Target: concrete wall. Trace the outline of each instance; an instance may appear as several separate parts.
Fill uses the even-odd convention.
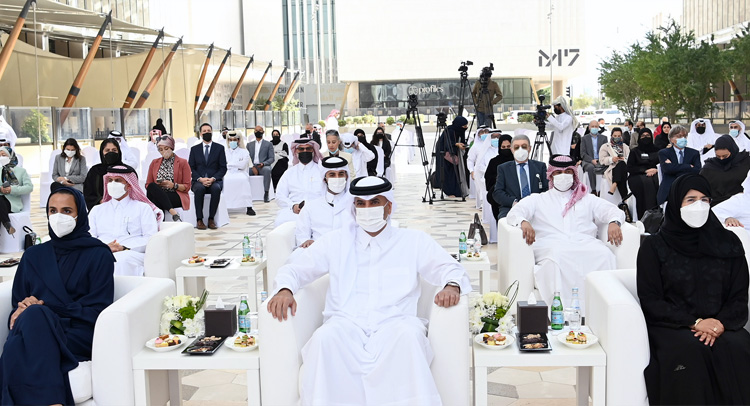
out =
[[[682,21],[685,27],[694,31],[697,37],[701,37],[724,30],[743,23],[750,21],[750,0],[683,0],[683,10]]]

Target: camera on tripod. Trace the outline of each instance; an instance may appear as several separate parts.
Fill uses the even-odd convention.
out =
[[[438,112],[436,116],[437,120],[437,126],[440,127],[445,127],[447,122],[447,117],[446,113],[442,112]]]
[[[466,61],[462,61],[460,66],[458,69],[459,72],[466,73],[468,70],[468,66],[474,65],[473,64],[473,62],[469,60]]]
[[[410,109],[415,109],[418,105],[418,96],[415,94],[410,94],[407,101]]]
[[[545,101],[545,96],[539,96],[540,104],[536,106],[536,111],[533,119],[534,123],[538,128],[539,132],[544,132],[546,127],[547,112],[551,107],[551,105],[545,105],[541,104]]]

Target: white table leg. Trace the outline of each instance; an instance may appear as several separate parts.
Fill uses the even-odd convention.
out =
[[[593,367],[593,381],[591,390],[592,400],[594,406],[604,406],[606,403],[606,367],[602,366]]]
[[[576,370],[577,379],[576,380],[576,384],[577,406],[588,406],[589,402],[590,385],[591,373],[591,367],[579,366]]]
[[[196,277],[196,292],[195,297],[199,297],[205,289],[206,281],[206,277],[204,276],[200,276],[202,277]]]
[[[135,405],[149,405],[148,393],[149,389],[146,375],[147,371],[140,369],[141,370],[133,370],[134,382],[134,397]]]
[[[474,369],[474,402],[475,406],[487,406],[488,402],[488,394],[487,371],[487,367],[477,367],[475,364]]]
[[[169,390],[170,398],[170,406],[182,405],[181,386],[181,375],[180,370],[169,370],[168,373]]]
[[[480,271],[480,291],[482,294],[486,293],[490,291],[490,269],[488,269]]]
[[[263,267],[262,271],[263,279],[263,283],[264,291],[268,292],[268,280],[267,269],[267,265]]]
[[[247,376],[248,403],[249,406],[261,406],[261,392],[259,371],[257,368],[252,370],[247,370]]]
[[[185,293],[185,278],[182,276],[177,276],[176,279],[176,287],[177,295],[184,295]]]
[[[255,269],[247,276],[248,289],[250,312],[257,312],[258,308],[257,279],[257,274]]]

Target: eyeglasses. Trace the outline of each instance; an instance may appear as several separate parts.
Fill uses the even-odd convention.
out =
[[[159,141],[168,140],[170,137],[166,135],[162,136],[160,136],[155,138],[155,139],[158,143]]]
[[[705,196],[701,198],[697,198],[692,196],[690,197],[686,197],[683,201],[683,203],[692,204],[698,201],[699,200],[705,203],[710,204],[713,200],[709,197]]]

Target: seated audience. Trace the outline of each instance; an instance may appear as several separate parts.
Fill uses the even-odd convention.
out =
[[[733,139],[737,145],[740,152],[745,151],[750,151],[750,139],[745,132],[745,125],[742,121],[736,120],[729,122],[729,134]]]
[[[663,149],[658,152],[661,167],[662,177],[657,195],[657,204],[661,206],[667,199],[669,190],[673,181],[681,175],[691,173],[698,174],[701,168],[701,158],[699,152],[687,146],[688,144],[688,137],[686,129],[680,125],[676,125],[669,132],[670,147]]]
[[[55,158],[53,166],[52,175],[52,180],[65,186],[72,187],[82,192],[84,183],[88,170],[85,157],[81,153],[80,147],[74,138],[68,138],[63,145],[63,151]]]
[[[13,309],[9,317],[9,333],[0,358],[0,399],[4,405],[74,405],[68,374],[82,362],[91,360],[92,346],[95,322],[100,313],[114,301],[114,257],[107,246],[89,235],[87,210],[83,195],[78,190],[64,186],[53,190],[47,203],[50,241],[28,248],[19,265],[13,281],[12,298]]]
[[[321,159],[319,147],[313,140],[305,138],[301,138],[292,143],[293,165],[284,174],[279,182],[279,186],[276,192],[276,202],[280,208],[275,221],[275,227],[289,221],[296,221],[298,214],[307,201],[323,196],[325,192],[321,167],[319,163]]]
[[[497,169],[496,180],[493,193],[493,199],[499,204],[498,219],[506,217],[508,213],[518,202],[534,193],[540,193],[548,191],[547,168],[545,163],[529,159],[531,148],[529,138],[525,135],[517,135],[513,137],[511,149],[513,153],[513,160],[502,164]]]
[[[628,184],[631,191],[636,199],[636,211],[639,219],[643,218],[646,211],[657,206],[657,194],[659,187],[659,181],[657,165],[659,164],[658,150],[653,144],[653,137],[650,129],[644,128],[639,133],[634,131],[633,136],[637,137],[636,147],[631,150],[627,161],[628,173],[629,171]]]
[[[714,148],[715,152],[715,157],[706,160],[700,172],[700,174],[708,180],[712,190],[712,205],[718,204],[743,191],[742,183],[746,178],[750,169],[750,160],[749,153],[745,151],[740,152],[738,147],[733,138],[729,135],[723,135],[716,140]]]
[[[212,142],[211,126],[205,123],[200,126],[202,141],[191,148],[188,162],[191,170],[192,184],[191,188],[194,194],[197,225],[198,230],[205,230],[207,226],[203,221],[203,211],[205,194],[209,193],[211,197],[210,201],[208,221],[208,228],[213,229],[218,229],[214,219],[220,202],[224,176],[227,170],[225,153],[222,145]]]
[[[366,177],[353,180],[350,192],[354,197],[356,226],[332,231],[322,236],[294,260],[280,268],[274,283],[274,293],[266,308],[279,322],[296,313],[295,295],[302,287],[330,273],[330,285],[324,311],[324,324],[315,331],[302,351],[303,368],[300,378],[301,404],[340,405],[440,405],[441,401],[430,368],[432,354],[424,321],[417,317],[417,304],[420,294],[419,276],[430,284],[444,288],[434,297],[434,303],[445,308],[458,304],[461,295],[471,292],[471,285],[465,270],[438,244],[428,235],[420,231],[393,227],[387,223],[395,205],[391,183],[383,178]]]
[[[654,145],[660,150],[669,147],[671,144],[669,137],[669,134],[672,128],[671,123],[665,121],[660,124],[658,128],[661,131],[654,137]]]
[[[271,142],[263,140],[264,130],[262,126],[257,125],[254,131],[255,138],[247,144],[247,149],[251,161],[251,165],[249,173],[250,176],[263,176],[264,188],[264,202],[270,202],[269,192],[271,183],[272,165],[274,162],[274,148]]]
[[[691,124],[690,132],[688,134],[688,147],[689,147],[699,152],[701,156],[701,163],[704,163],[707,159],[715,156],[714,144],[719,135],[714,132],[711,121],[711,119],[701,118],[693,121]]]
[[[349,227],[354,221],[352,210],[352,198],[348,191],[349,180],[348,163],[341,157],[327,157],[322,160],[324,175],[323,180],[326,191],[325,195],[308,201],[300,212],[296,221],[295,234],[297,247],[306,248],[322,235],[329,231]]]
[[[619,191],[621,199],[626,199],[628,195],[627,180],[627,160],[630,153],[629,147],[625,145],[622,139],[622,130],[618,127],[614,127],[611,131],[610,138],[610,142],[606,143],[601,146],[599,155],[601,164],[607,166],[603,176],[610,184],[609,194],[613,196],[615,191]]]
[[[376,148],[367,141],[365,133],[362,129],[356,129],[353,134],[347,133],[341,135],[344,151],[352,155],[354,170],[355,168],[355,178],[362,177],[370,175],[374,175],[374,172],[370,173],[368,168],[371,163],[376,166],[378,158]]]
[[[177,156],[174,152],[175,141],[170,135],[159,136],[157,148],[162,157],[155,159],[150,163],[146,183],[146,190],[148,199],[155,204],[158,208],[171,214],[173,221],[181,221],[177,208],[189,211],[190,205],[189,193],[191,180],[191,171],[188,161]]]
[[[602,146],[608,142],[605,135],[600,134],[599,124],[596,120],[592,120],[589,125],[581,141],[581,154],[583,171],[588,175],[589,183],[591,187],[591,193],[597,194],[597,183],[596,174],[605,172],[606,167],[600,162],[599,155]]]
[[[494,219],[497,220],[499,217],[500,207],[498,202],[494,200],[493,194],[498,175],[498,168],[502,163],[513,161],[513,152],[511,148],[512,137],[507,134],[501,134],[500,139],[499,137],[500,145],[498,151],[498,155],[491,159],[484,174],[484,180],[487,193],[486,198],[491,207]]]
[[[524,240],[532,246],[536,264],[534,268],[535,283],[544,300],[550,303],[555,291],[561,292],[563,303],[570,303],[572,287],[578,287],[581,292],[581,308],[585,316],[585,302],[584,281],[587,274],[596,271],[616,269],[616,257],[597,236],[599,225],[608,224],[608,241],[614,245],[620,245],[622,238],[621,225],[625,218],[625,214],[610,202],[587,193],[587,188],[579,179],[574,163],[569,156],[553,155],[547,173],[550,189],[545,192],[532,195],[520,201],[508,212],[507,219],[508,225],[522,228]]]
[[[244,138],[241,134],[234,130],[230,130],[227,135],[227,139],[228,147],[226,151],[227,172],[224,177],[224,188],[231,192],[224,196],[226,203],[228,209],[246,208],[246,214],[250,216],[255,216],[256,214],[253,208],[253,200],[248,169],[251,162],[250,155],[244,144]],[[268,167],[270,173],[271,168]]]
[[[336,156],[346,160],[348,163],[348,169],[350,174],[352,174],[352,179],[358,177],[354,166],[352,154],[349,153],[342,150],[342,145],[339,133],[335,130],[328,130],[326,133],[326,148],[321,150],[322,157]],[[358,174],[361,176],[366,176],[366,174]]]
[[[108,138],[116,140],[120,149],[123,163],[133,168],[138,168],[140,163],[138,159],[135,154],[128,145],[127,141],[122,133],[118,131],[110,131]]]
[[[672,183],[665,212],[665,219],[658,233],[644,239],[637,257],[637,292],[647,325],[650,348],[650,362],[644,374],[650,404],[690,405],[750,404],[750,335],[744,328],[748,318],[748,268],[742,243],[734,233],[725,229],[710,209],[711,189],[708,181],[700,175],[688,174],[680,177]]]
[[[148,200],[140,187],[136,173],[133,169],[125,166],[113,166],[103,178],[106,185],[105,194],[101,203],[93,208],[89,217],[91,235],[109,246],[116,259],[115,270],[115,275],[136,276],[142,276],[144,272],[145,249],[149,239],[158,232],[158,225],[161,221],[162,213],[152,202]]]
[[[104,188],[103,177],[107,172],[108,166],[123,165],[122,157],[118,142],[113,138],[106,138],[100,145],[100,149],[99,153],[101,162],[91,167],[88,172],[83,185],[83,192],[89,212],[95,206],[100,203],[104,193]]]
[[[275,190],[277,189],[279,180],[287,169],[289,164],[289,147],[287,143],[281,140],[281,133],[275,129],[272,132],[272,139],[271,144],[273,145],[274,157],[274,161],[271,166],[272,170],[271,175],[273,186]]]
[[[1,146],[0,151],[1,183],[0,188],[0,223],[6,230],[11,235],[15,233],[15,229],[11,224],[9,214],[24,211],[23,200],[23,195],[29,195],[33,190],[33,185],[30,177],[26,170],[20,166],[12,166],[11,162],[15,154],[12,151],[9,146]]]

